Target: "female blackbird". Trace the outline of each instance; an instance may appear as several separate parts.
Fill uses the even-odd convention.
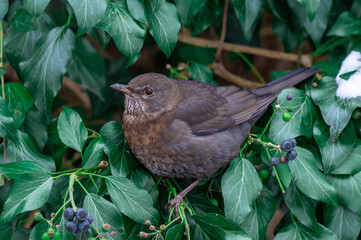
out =
[[[111,87],[125,94],[125,110],[123,114],[123,129],[125,138],[137,159],[148,169],[157,175],[174,178],[192,178],[197,180],[180,194],[177,200],[179,200],[202,180],[211,176],[222,167],[227,164],[239,154],[241,144],[247,137],[253,124],[258,120],[267,109],[268,105],[272,102],[283,89],[290,87],[315,74],[320,69],[302,68],[291,72],[263,86],[247,90],[242,90],[235,86],[217,86],[201,82],[188,80],[174,80],[160,74],[153,73],[143,74],[131,80],[128,85],[115,84]]]

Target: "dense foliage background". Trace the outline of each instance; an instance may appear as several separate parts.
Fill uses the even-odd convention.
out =
[[[146,232],[150,234],[150,239],[188,239],[199,240],[244,239],[357,239],[361,228],[361,139],[360,99],[344,100],[337,98],[335,77],[345,56],[352,50],[361,51],[361,0],[225,0],[126,0],[115,1],[101,0],[18,0],[14,1],[0,0],[0,59],[1,90],[0,107],[0,232],[1,239],[40,239],[44,232],[57,225],[64,239],[75,239],[74,235],[65,231],[62,211],[73,199],[76,206],[85,208],[94,218],[94,228],[77,239],[99,236],[104,223],[111,224],[110,232],[102,234],[105,239],[138,239]],[[219,85],[235,84],[243,88],[255,87],[300,66],[322,67],[322,73],[292,89],[284,90],[278,97],[283,109],[293,106],[292,119],[289,123],[282,120],[283,111],[272,106],[254,127],[251,139],[242,145],[242,155],[188,195],[188,205],[174,222],[165,206],[174,195],[189,184],[191,180],[163,179],[148,172],[133,156],[122,134],[121,120],[122,96],[108,87],[113,83],[128,83],[131,78],[145,72],[161,72],[173,78],[197,80]],[[274,168],[269,165],[269,154],[274,154],[271,147],[289,138],[296,138],[298,157],[288,164]],[[152,231],[143,223],[148,219],[156,230]],[[33,217],[39,210],[47,221]],[[293,101],[284,101],[287,94],[293,95]],[[271,146],[261,143],[272,142]]]

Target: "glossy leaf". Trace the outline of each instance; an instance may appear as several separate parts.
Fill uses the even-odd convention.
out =
[[[85,197],[83,207],[88,210],[88,214],[94,218],[93,224],[97,229],[101,229],[104,224],[107,223],[111,226],[110,231],[103,236],[108,239],[121,240],[126,238],[125,233],[124,225],[122,216],[114,204],[105,199],[98,195],[91,193]],[[115,236],[111,236],[110,233],[114,230],[117,234]]]
[[[188,0],[175,0],[175,6],[176,4],[178,14],[184,26],[186,26],[186,27],[190,25],[192,21],[194,16],[204,7],[208,0],[200,0],[196,1]]]
[[[91,28],[95,26],[98,21],[102,18],[105,12],[108,2],[108,0],[84,0],[80,1],[74,0],[67,0],[72,7],[76,18],[77,19],[78,31],[77,36],[79,36],[85,33]]]
[[[224,201],[225,209],[225,216],[233,222],[240,224],[244,221],[247,216],[251,211],[251,207],[253,203],[259,195],[262,189],[262,185],[260,181],[256,170],[252,164],[246,159],[235,158],[231,163],[229,168],[222,178],[222,193]]]
[[[0,173],[4,174],[8,177],[12,179],[22,178],[21,177],[22,175],[38,173],[46,173],[49,171],[46,169],[41,165],[35,162],[29,161],[18,161],[20,162],[15,162],[4,164],[0,164]]]
[[[110,168],[113,176],[121,176],[126,177],[129,173],[131,169],[138,165],[138,163],[133,156],[129,147],[124,137],[122,128],[120,123],[112,121],[104,125],[100,131],[105,143],[104,151],[108,155],[110,164]]]
[[[6,137],[12,140],[16,139],[16,130],[13,119],[11,114],[8,110],[6,103],[3,99],[4,98],[0,98],[0,137]]]
[[[275,240],[291,239],[296,240],[337,240],[337,239],[336,235],[322,225],[318,223],[317,224],[317,230],[312,230],[299,223],[295,225],[291,223],[291,224],[286,227],[281,229],[277,234],[274,239]]]
[[[300,2],[305,9],[307,13],[309,20],[311,21],[313,20],[318,9],[320,5],[320,0],[298,0],[296,1]]]
[[[119,2],[109,3],[106,11],[104,16],[101,21],[97,25],[97,27],[103,28],[113,39],[119,50],[125,55],[129,57],[133,56],[139,52],[143,45],[146,32],[145,26],[139,23],[132,17],[128,11],[124,0]]]
[[[282,164],[278,166],[277,165],[276,170],[283,185],[284,185],[287,189],[290,184],[292,179],[292,175],[289,166],[287,164],[285,165]]]
[[[14,218],[18,214],[23,212],[37,209],[43,206],[48,198],[49,197],[53,182],[53,180],[51,176],[47,174],[27,174],[16,180],[14,184],[12,185],[9,197],[5,203],[3,211],[0,217],[0,222],[7,222]]]
[[[141,22],[146,22],[145,11],[144,0],[127,0],[127,6],[129,11],[132,16],[132,17]]]
[[[166,234],[165,240],[182,240],[184,233],[184,227],[182,223],[174,226],[169,229]]]
[[[68,146],[79,152],[81,152],[86,141],[88,136],[87,130],[85,127],[81,118],[77,112],[67,107],[63,106],[63,110],[59,116],[58,121],[58,125],[57,125],[59,136],[63,143]]]
[[[342,163],[342,164],[332,171],[332,174],[353,174],[358,172],[361,171],[361,160],[360,162],[361,156],[361,141],[359,140],[357,140],[351,152]]]
[[[296,185],[304,194],[316,200],[322,201],[329,204],[335,206],[337,205],[335,188],[328,182],[323,174],[318,170],[316,162],[314,157],[311,152],[306,149],[299,147],[294,147],[298,154],[296,158],[288,164],[291,170],[292,175]]]
[[[246,39],[250,40],[252,36],[258,20],[259,20],[261,15],[263,11],[263,3],[265,3],[261,0],[255,0],[251,1],[243,0],[231,0],[231,2],[235,11],[237,17],[242,28],[243,33]]]
[[[68,148],[61,140],[58,133],[57,124],[57,120],[53,120],[48,126],[48,141],[44,149],[44,153],[45,153],[53,157],[55,161],[57,169],[59,169],[62,163],[63,157],[66,152]]]
[[[192,30],[192,36],[195,36],[199,34],[209,28],[213,24],[217,17],[218,16],[223,12],[221,8],[220,4],[215,1],[208,1],[207,3],[200,11],[195,17],[193,20],[194,24],[194,26]]]
[[[27,114],[23,125],[25,130],[31,137],[37,148],[40,152],[42,151],[45,145],[48,140],[48,131],[46,122],[46,118],[35,108],[32,108]]]
[[[99,137],[95,137],[89,144],[84,152],[82,160],[82,166],[84,169],[88,169],[95,166],[96,164],[102,160],[102,157],[104,153],[104,142],[103,138]]]
[[[2,21],[6,14],[7,14],[9,6],[9,1],[7,0],[0,0],[0,21]]]
[[[69,29],[65,27],[56,27],[47,34],[45,35],[37,42],[36,51],[29,60],[20,63],[21,72],[24,76],[25,80],[25,87],[27,87],[35,98],[35,104],[38,109],[49,118],[53,100],[55,96],[60,89],[63,75],[67,70],[67,65],[72,56],[72,51],[75,44],[75,38],[73,32]]]
[[[327,34],[329,36],[337,36],[341,37],[353,35],[361,35],[361,22],[355,15],[350,12],[343,12],[338,18],[337,20]]]
[[[276,143],[279,144],[283,142],[286,139],[294,138],[301,135],[308,137],[312,137],[312,128],[314,123],[316,119],[316,113],[315,108],[310,98],[305,94],[303,90],[295,89],[284,89],[278,96],[276,100],[280,101],[284,103],[280,106],[285,109],[290,106],[293,106],[294,110],[291,112],[292,118],[288,123],[282,120],[283,111],[277,110],[274,118],[271,123],[268,137]],[[289,94],[293,96],[292,101],[287,101],[283,102],[287,98],[285,97]]]
[[[158,46],[168,58],[174,49],[178,40],[178,33],[180,29],[181,25],[177,16],[176,7],[172,4],[168,2],[164,2],[156,12],[157,5],[152,1],[145,1],[146,18],[149,25],[149,30],[151,34],[155,40]]]
[[[45,9],[50,1],[51,0],[22,0],[25,7],[28,11],[30,13],[35,16],[39,16]]]
[[[201,81],[202,82],[209,83],[217,85],[219,85],[219,83],[213,80],[213,74],[211,70],[205,65],[200,63],[194,62],[189,66],[188,70],[189,74],[193,80]]]
[[[10,21],[10,25],[18,32],[22,31],[26,32],[32,30],[36,29],[35,28],[32,17],[31,16],[25,9],[17,9],[14,15]]]
[[[117,177],[111,176],[106,179],[108,190],[112,201],[119,210],[121,212],[129,217],[135,221],[139,223],[144,223],[145,220],[150,220],[154,224],[158,223],[159,218],[159,214],[157,210],[153,207],[153,202],[149,194],[143,189],[135,185],[133,182],[126,178],[122,177]]]
[[[146,190],[149,194],[153,189],[151,196],[154,204],[157,202],[158,198],[159,191],[158,188],[154,189],[153,188],[155,185],[156,184],[153,178],[149,172],[144,170],[140,168],[135,168],[137,169],[133,169],[131,173],[130,178],[133,182],[135,184],[139,187],[144,188],[142,189]],[[193,206],[195,209],[194,205]]]
[[[46,221],[42,221],[33,228],[31,232],[28,240],[36,240],[41,239],[42,236],[44,232],[45,232],[49,229],[49,225]]]

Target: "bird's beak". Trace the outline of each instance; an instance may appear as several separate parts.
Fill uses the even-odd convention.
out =
[[[125,94],[133,94],[133,92],[128,89],[127,86],[127,85],[120,84],[116,83],[116,84],[111,85],[111,89],[112,88]]]

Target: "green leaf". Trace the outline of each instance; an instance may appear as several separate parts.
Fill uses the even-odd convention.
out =
[[[61,167],[64,155],[68,149],[69,148],[65,145],[64,145],[59,136],[57,126],[57,120],[54,120],[49,124],[48,129],[48,141],[44,149],[44,153],[45,153],[53,157],[55,161],[57,169]]]
[[[225,216],[233,222],[240,224],[244,221],[247,216],[251,211],[251,206],[256,199],[259,195],[262,189],[262,185],[260,181],[256,170],[252,164],[246,159],[235,158],[231,163],[229,168],[225,174],[223,175],[221,184],[222,188],[222,193],[224,201],[225,211]]]
[[[191,23],[195,15],[204,7],[208,0],[200,0],[196,1],[188,0],[175,0],[175,4],[177,9],[178,14],[184,26],[188,27]]]
[[[315,214],[315,210],[317,203],[318,202],[308,197],[299,190],[296,186],[293,180],[290,185],[287,189],[285,194],[282,196],[284,196],[284,200],[286,204],[292,213],[302,224],[311,229],[317,226],[317,220]]]
[[[155,185],[155,182],[152,176],[146,171],[140,168],[135,168],[137,169],[132,170],[130,177],[130,178],[134,184],[150,193]],[[157,202],[158,198],[159,191],[158,188],[156,188],[151,195],[154,204]],[[194,205],[193,206],[195,209]]]
[[[300,2],[306,11],[309,19],[312,22],[318,9],[320,5],[320,0],[298,0],[296,1]]]
[[[332,174],[353,174],[358,172],[361,171],[361,160],[360,162],[361,156],[361,141],[359,140],[357,140],[351,152],[345,159],[342,163],[342,164],[332,171]]]
[[[219,83],[213,80],[213,74],[211,70],[205,65],[200,63],[194,62],[189,66],[188,70],[189,74],[193,80],[195,80],[207,83],[211,83],[217,85],[219,85]]]
[[[10,225],[8,224],[0,224],[0,235],[3,239],[7,240],[11,239],[12,235],[13,235],[13,231]],[[0,7],[0,10],[2,8]],[[0,0],[0,2],[1,2],[2,1]],[[1,4],[1,3],[0,4],[1,7]]]
[[[10,21],[10,26],[11,26],[18,32],[22,31],[26,32],[32,30],[36,29],[35,28],[32,17],[31,16],[25,9],[17,9],[15,13]]]
[[[278,95],[277,100],[282,102],[281,107],[285,109],[289,106],[293,106],[294,110],[291,112],[292,118],[289,122],[284,122],[282,119],[283,112],[275,109],[276,113],[274,118],[271,123],[268,137],[273,140],[276,144],[280,144],[286,139],[294,138],[302,135],[308,137],[312,137],[312,128],[314,123],[316,119],[316,112],[313,104],[310,98],[306,95],[304,91],[299,89],[285,89]],[[292,101],[284,101],[289,93],[293,97]]]
[[[300,44],[302,37],[302,35],[298,34],[301,29],[295,29],[291,28],[287,22],[285,22],[276,18],[272,19],[272,29],[274,33],[277,37],[282,43],[284,47],[286,52],[291,52],[296,46]],[[276,0],[274,1],[278,1],[280,0]],[[299,25],[298,28],[300,28]]]
[[[98,21],[102,18],[105,12],[108,2],[108,0],[84,0],[80,1],[74,0],[67,0],[73,9],[77,20],[78,30],[77,36],[80,36],[85,33],[91,28],[95,26]]]
[[[12,116],[10,112],[9,112],[5,102],[1,96],[0,98],[0,137],[6,137],[12,140],[15,140],[16,138],[16,130]]]
[[[144,0],[127,0],[127,6],[129,11],[132,16],[132,17],[141,22],[146,22],[145,12],[144,5]]]
[[[354,128],[351,122],[346,126],[336,140],[333,141],[330,135],[330,131],[328,126],[326,125],[321,117],[319,117],[314,126],[314,137],[321,151],[322,161],[325,173],[330,173],[337,169],[348,157],[352,150],[357,138],[355,132]]]
[[[83,155],[82,162],[82,166],[84,169],[88,169],[95,166],[98,162],[100,162],[104,153],[104,141],[102,137],[97,137],[93,139],[87,147]]]
[[[126,239],[126,237],[123,220],[122,216],[114,204],[99,196],[95,194],[91,193],[86,195],[83,206],[88,212],[88,214],[94,218],[94,225],[97,229],[101,229],[104,224],[106,223],[110,224],[111,227],[108,233],[103,236],[108,239],[119,240]],[[117,234],[111,237],[110,232],[115,231]]]
[[[8,177],[12,179],[17,179],[24,175],[36,173],[46,173],[49,171],[46,169],[41,165],[35,162],[29,161],[18,161],[20,162],[15,162],[4,164],[0,164],[0,173],[4,174]]]
[[[336,96],[336,91],[338,86],[334,78],[325,76],[318,83],[318,87],[311,90],[311,96],[316,105],[319,105],[323,118],[328,125],[333,127],[330,128],[331,139],[334,141],[344,129],[348,123],[352,113],[356,106],[350,103],[346,100],[341,99]]]
[[[20,68],[25,80],[25,85],[30,91],[34,97],[37,109],[47,116],[49,120],[53,99],[60,89],[63,75],[67,70],[67,64],[72,57],[72,53],[75,43],[75,38],[73,32],[69,29],[65,27],[56,27],[42,37],[37,43],[35,52],[29,60],[20,63]]]
[[[330,204],[334,206],[337,205],[335,188],[328,182],[323,174],[318,170],[315,158],[310,151],[300,147],[294,147],[298,154],[295,160],[289,162],[289,166],[294,180],[297,187],[299,189],[306,195],[316,200],[322,201]]]
[[[338,239],[356,239],[360,232],[361,228],[361,217],[360,215],[349,210],[341,206],[339,206],[336,208],[329,205],[324,205],[324,212],[325,226],[330,230],[336,235]]]
[[[2,21],[5,16],[8,12],[9,5],[9,1],[7,0],[0,0],[0,21]]]
[[[353,175],[337,175],[339,176],[332,175],[328,175],[327,178],[332,184],[336,190],[337,198],[339,203],[343,206],[359,214],[361,214],[361,206],[358,201],[354,200],[357,199],[361,198],[361,172],[359,172]]]
[[[126,178],[122,177],[117,177],[111,176],[106,179],[106,183],[108,188],[109,194],[112,200],[112,201],[119,210],[121,212],[129,217],[135,221],[139,223],[144,223],[145,220],[150,220],[155,225],[159,220],[159,214],[157,210],[153,207],[153,202],[149,194],[143,189],[135,185],[133,182]]]
[[[207,192],[190,192],[187,196],[189,200],[192,204],[192,206],[197,216],[198,215],[205,215],[210,213],[223,214],[223,212],[220,208],[216,206],[212,203],[211,202],[208,196]]]
[[[157,11],[155,11],[157,6],[153,1],[145,1],[146,18],[149,25],[149,29],[150,33],[153,37],[159,47],[168,58],[174,49],[178,40],[178,32],[180,31],[181,25],[177,16],[176,7],[172,4],[168,2],[164,2]]]
[[[47,125],[45,116],[40,113],[34,106],[27,114],[23,125],[25,130],[31,137],[37,148],[40,152],[42,151],[48,139]]]
[[[169,229],[166,234],[165,240],[182,240],[182,239],[184,235],[184,227],[182,223],[174,226]]]
[[[4,76],[6,72],[4,68],[2,67],[0,67],[0,77]],[[0,59],[1,59],[1,58],[0,57]]]
[[[16,180],[14,184],[12,185],[9,197],[5,203],[3,211],[0,217],[0,222],[7,222],[11,220],[20,213],[37,209],[43,206],[48,198],[50,194],[53,182],[53,178],[47,174],[38,174],[27,174]]]
[[[131,57],[139,52],[143,45],[146,33],[146,29],[144,25],[139,23],[132,17],[128,11],[124,0],[122,1],[113,3],[111,2],[109,3],[104,16],[101,21],[96,26],[102,28],[114,39],[116,45],[121,52],[128,57]]]
[[[49,225],[46,221],[42,221],[33,228],[31,232],[28,240],[36,240],[41,239],[42,236],[44,232],[45,232],[49,229]]]
[[[131,169],[138,165],[138,163],[133,156],[129,147],[124,137],[122,128],[120,123],[112,121],[105,124],[100,131],[105,143],[104,151],[108,155],[110,164],[110,168],[113,176],[121,176],[125,177],[129,174]]]
[[[255,200],[254,205],[252,210],[244,221],[241,225],[242,229],[246,231],[248,235],[252,237],[252,239],[265,239],[267,227],[269,222],[273,216],[275,209],[276,205],[274,197],[270,191],[267,190],[263,193]]]
[[[235,11],[237,17],[242,28],[243,33],[246,39],[249,40],[252,38],[253,32],[256,26],[257,22],[260,18],[263,12],[264,2],[261,0],[255,0],[251,1],[243,0],[231,0],[231,2]]]
[[[222,12],[222,8],[220,7],[220,3],[215,1],[208,1],[207,3],[194,18],[193,20],[194,26],[192,30],[192,36],[196,36],[210,27],[216,19]]]
[[[5,84],[5,101],[7,105],[8,110],[10,111],[14,120],[14,124],[16,128],[19,128],[23,123],[26,117],[27,112],[30,110],[34,102],[33,98],[26,88],[24,88],[22,84],[15,82],[12,82]],[[0,90],[2,89],[0,86]]]
[[[316,228],[318,229],[313,231],[314,230],[309,229],[300,223],[297,223],[297,225],[291,223],[291,224],[286,227],[282,228],[277,234],[274,239],[275,240],[291,239],[296,240],[337,240],[337,239],[336,235],[322,225],[318,223],[317,224]]]
[[[68,146],[79,152],[82,152],[83,147],[87,139],[88,135],[87,130],[85,127],[81,118],[77,112],[67,107],[63,106],[63,111],[59,114],[57,129],[58,127],[59,136],[63,143]]]
[[[338,19],[337,20],[327,34],[327,36],[333,36],[346,37],[354,35],[361,35],[361,20],[358,19],[355,15],[350,12],[346,11],[339,15]]]
[[[193,215],[192,218],[199,226],[199,231],[203,232],[202,235],[205,235],[211,240],[249,240],[251,239],[239,226],[231,222],[222,216],[217,214],[206,214],[208,215],[201,216]]]
[[[351,76],[358,71],[356,70],[348,72],[347,72],[340,75],[339,77],[345,80],[348,80],[350,77]]]
[[[25,7],[31,14],[35,16],[39,16],[45,9],[50,1],[51,0],[22,0]]]
[[[278,166],[277,165],[276,170],[283,185],[284,185],[287,189],[290,184],[292,179],[292,175],[289,166],[287,164],[285,165],[282,164]]]
[[[74,61],[68,73],[69,78],[79,84],[84,88],[94,93],[99,97],[101,101],[104,101],[106,90],[106,72],[104,60],[100,55],[94,48],[86,38],[78,38],[76,42],[76,46],[74,54]]]

